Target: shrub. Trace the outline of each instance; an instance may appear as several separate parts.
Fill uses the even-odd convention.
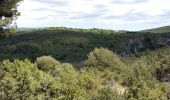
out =
[[[87,100],[97,100],[95,99],[94,99],[97,94],[98,96],[98,90],[103,86],[102,84],[102,80],[99,78],[101,78],[99,73],[95,73],[93,69],[91,71],[89,68],[89,71],[85,69],[81,69],[79,72],[79,76],[78,78],[79,82],[78,85],[80,86],[81,90],[84,90],[86,94],[87,96],[88,94]]]
[[[101,88],[99,91],[99,93],[96,99],[99,100],[121,100],[121,96],[119,95],[117,94],[119,93],[114,92],[111,88],[105,87],[107,88]],[[123,98],[122,97],[122,99],[123,99]]]
[[[165,87],[156,80],[152,79],[154,80],[149,80],[142,77],[144,76],[140,76],[136,77],[132,77],[134,78],[130,79],[131,83],[129,87],[128,88],[128,92],[126,94],[126,98],[132,100],[130,99],[135,100],[167,100],[166,94]]]
[[[36,66],[29,61],[27,60],[23,61],[15,60],[13,63],[7,60],[8,61],[3,61],[1,65],[0,63],[0,96],[1,100],[6,100],[23,99],[27,99],[34,94],[32,93],[35,92],[37,87],[38,87],[38,80],[36,79],[36,75],[38,74]]]
[[[120,59],[118,56],[111,51],[107,49],[103,48],[95,48],[94,51],[90,52],[88,56],[88,58],[85,62],[85,65],[88,66],[104,67],[104,68],[108,67],[112,67],[114,69],[122,69],[120,68],[126,66]]]
[[[56,79],[54,78],[48,74],[38,69],[35,64],[33,64],[28,60],[21,61],[17,60],[14,60],[14,62],[11,62],[7,60],[5,61],[3,61],[0,65],[0,96],[1,100],[28,100],[41,100],[48,99],[48,100],[53,98],[61,93],[57,92],[56,91],[60,85],[58,81],[54,80]]]
[[[57,69],[57,73],[56,77],[57,75],[56,79],[62,83],[69,84],[70,86],[70,87],[74,85],[76,85],[77,81],[78,81],[77,78],[77,72],[71,64],[67,63],[63,63],[60,68],[59,66]]]
[[[54,77],[56,73],[56,68],[59,66],[61,66],[60,62],[58,61],[54,58],[50,56],[41,56],[43,57],[38,57],[36,60],[36,62],[38,69],[42,70],[48,73],[53,75]]]

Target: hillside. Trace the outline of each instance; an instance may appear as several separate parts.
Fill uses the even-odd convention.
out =
[[[170,33],[170,26],[165,26],[163,27],[155,28],[151,29],[143,30],[140,32],[144,32],[157,33]]]
[[[154,28],[156,26],[167,25],[170,21],[170,0],[85,0],[0,0],[0,100],[170,100],[170,25]],[[136,31],[144,28],[148,28],[146,30]],[[61,27],[53,27],[55,26],[63,26]]]
[[[12,34],[7,37],[0,40],[0,85],[0,97],[3,100],[31,99],[29,100],[49,100],[53,99],[62,100],[150,100],[168,100],[170,96],[170,33],[156,33],[158,34],[147,32],[136,32],[118,31],[98,29],[76,29],[60,27],[58,28],[53,27],[53,28],[30,30],[23,30]]]
[[[17,58],[19,59],[28,58],[33,60],[42,55],[51,55],[56,58],[62,61],[67,62],[79,62],[85,59],[87,54],[96,47],[102,47],[107,48],[118,54],[123,57],[132,54],[139,54],[140,52],[144,52],[150,50],[154,50],[158,48],[170,46],[170,35],[169,33],[163,34],[141,33],[135,32],[123,32],[123,33],[110,30],[93,29],[89,30],[78,29],[58,28],[50,28],[48,29],[36,30],[21,32],[17,33],[17,35],[14,35],[5,39],[0,42],[0,56],[1,60],[4,59],[10,59]]]

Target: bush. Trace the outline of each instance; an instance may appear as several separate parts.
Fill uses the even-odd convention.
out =
[[[101,82],[100,77],[99,77],[93,73],[91,72],[87,72],[87,71],[83,69],[84,70],[80,70],[79,77],[79,84],[80,86],[88,91],[93,91],[93,92],[98,90],[100,88],[101,84]]]
[[[97,97],[97,100],[121,100],[124,98],[121,99],[121,97],[118,93],[114,92],[111,88],[106,88],[108,87],[104,88],[103,88],[99,90],[99,93]]]
[[[154,62],[148,62],[149,59],[141,59],[134,61],[132,65],[131,63],[132,72],[133,70],[132,76],[129,76],[128,83],[128,91],[126,95],[127,95],[127,99],[131,99],[144,100],[166,100],[166,87],[155,78],[157,77],[154,77],[155,73],[155,69],[158,67],[159,63],[155,61]]]
[[[31,62],[27,60],[23,61],[15,60],[13,63],[7,60],[8,61],[3,61],[1,65],[0,63],[0,96],[1,100],[7,100],[26,99],[30,98],[31,95],[32,97],[34,93],[39,85],[37,80],[36,77],[38,75],[38,71],[35,65],[31,63]]]
[[[43,71],[53,75],[54,77],[56,73],[56,68],[59,66],[61,66],[61,63],[54,58],[50,56],[41,56],[43,57],[38,57],[36,60],[36,62],[38,69],[43,70]]]
[[[126,95],[126,98],[132,100],[130,99],[135,100],[167,100],[166,94],[166,90],[165,86],[161,84],[156,80],[152,79],[153,80],[149,80],[145,78],[142,77],[144,76],[139,76],[137,77],[132,77],[134,78],[130,79],[131,83],[129,87],[128,86],[128,91]]]
[[[111,51],[107,49],[103,48],[95,48],[94,51],[90,52],[88,56],[88,58],[85,62],[85,65],[88,66],[96,66],[105,68],[110,67],[112,67],[114,69],[119,69],[119,70],[123,68],[120,68],[126,66],[120,59],[118,56]]]

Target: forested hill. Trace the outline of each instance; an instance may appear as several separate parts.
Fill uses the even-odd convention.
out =
[[[26,30],[22,30],[8,35],[7,37],[0,40],[0,97],[3,100],[19,100],[17,99],[26,100],[26,99],[33,100],[49,100],[53,99],[60,100],[170,100],[170,33],[157,33],[157,34],[149,32],[135,32],[119,31],[96,29],[78,29],[64,28],[62,27],[58,28],[53,27],[53,28]]]
[[[32,30],[24,31],[16,33],[16,35],[9,36],[8,38],[4,39],[0,42],[0,56],[1,60],[3,59],[7,59],[20,58],[18,59],[28,58],[33,60],[42,55],[53,55],[53,57],[65,62],[78,62],[85,59],[87,54],[96,47],[102,47],[107,48],[118,54],[123,57],[133,54],[138,55],[140,55],[140,53],[145,52],[151,50],[155,50],[159,48],[168,47],[170,44],[170,33],[166,33],[162,34],[161,33],[157,34],[145,32],[133,32],[119,31],[121,32],[111,30],[93,29],[77,29],[65,28],[62,27],[58,28],[49,28],[36,30]]]
[[[143,30],[140,32],[145,32],[158,33],[170,33],[170,26],[165,26],[163,27],[155,28],[151,29]]]
[[[170,100],[170,26],[163,27],[134,32],[130,31],[120,30],[117,31],[113,30],[99,29],[95,28],[91,29],[84,29],[60,27],[41,27],[44,26],[58,24],[50,20],[55,19],[71,13],[68,12],[58,13],[44,23],[36,23],[45,18],[42,16],[38,18],[36,16],[39,12],[39,8],[51,13],[56,12],[56,8],[50,4],[63,4],[64,8],[71,8],[70,12],[77,12],[74,2],[68,2],[69,0],[62,2],[44,2],[45,0],[30,2],[26,2],[34,5],[38,3],[39,6],[31,8],[31,6],[25,4],[18,9],[22,12],[26,11],[25,13],[29,12],[27,17],[20,16],[21,20],[16,20],[20,13],[17,8],[20,4],[19,2],[24,0],[0,0],[0,100]],[[89,13],[83,13],[85,9],[77,10],[81,13],[72,13],[73,15],[65,20],[65,18],[61,18],[61,22],[68,25],[72,25],[73,17],[78,16],[75,18],[83,21],[86,16],[89,19],[102,19],[96,23],[92,23],[95,21],[88,21],[85,26],[95,25],[95,27],[100,26],[110,20],[110,24],[113,22],[122,20],[126,21],[128,25],[134,26],[131,18],[142,21],[141,18],[149,18],[149,15],[145,16],[145,13],[139,9],[135,8],[136,3],[141,4],[138,2],[113,2],[103,2],[104,6],[94,0],[93,3],[87,11],[93,11]],[[104,11],[106,6],[110,7],[116,3],[122,5],[122,4],[135,6],[131,10],[127,9],[127,12],[131,12],[131,16],[125,20],[126,12],[119,18],[113,15],[102,17],[104,12],[106,16],[109,15],[113,12]],[[166,10],[164,12],[160,11],[165,15],[168,14],[168,7],[160,0],[156,2],[163,6],[158,8]],[[17,29],[16,21],[19,26],[24,26],[31,27],[36,26],[42,28],[23,28]],[[89,2],[81,2],[81,0],[75,4],[77,5],[81,5],[85,8],[83,5],[91,3]],[[161,22],[163,18],[157,18],[164,16],[160,15],[153,21]],[[154,6],[156,3],[147,2],[143,5]],[[31,18],[33,20],[28,24],[23,24]],[[84,26],[81,22],[74,22],[79,26]],[[148,12],[153,12],[152,8],[150,9],[144,9]],[[143,19],[142,25],[148,24]],[[140,11],[138,13],[134,13],[135,9]],[[106,18],[110,17],[112,19],[105,20]],[[120,27],[121,23],[117,25]],[[59,9],[62,11],[65,9]]]

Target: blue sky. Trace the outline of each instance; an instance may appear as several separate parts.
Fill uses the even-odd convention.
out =
[[[60,27],[60,26],[76,28],[101,28],[105,29],[122,30],[132,30],[130,31],[146,29],[162,26],[170,25],[170,0],[24,0],[24,2],[22,2],[18,8],[22,15],[18,17],[17,22],[18,27],[25,27],[30,28],[37,27],[35,28],[42,27],[54,27],[52,26]]]

